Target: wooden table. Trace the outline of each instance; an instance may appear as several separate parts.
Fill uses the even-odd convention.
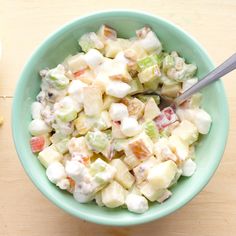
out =
[[[235,148],[236,136],[236,76],[235,72],[226,76],[224,80],[229,102],[231,123],[228,142],[223,159],[214,177],[203,191],[193,200],[189,204],[173,214],[160,220],[151,223],[138,226],[121,228],[100,226],[77,219],[67,214],[49,202],[34,186],[24,172],[15,151],[11,134],[11,112],[12,98],[17,80],[24,64],[34,48],[50,33],[69,20],[91,11],[118,8],[123,8],[144,10],[161,16],[182,27],[196,38],[207,50],[217,65],[236,51],[236,4],[235,0],[218,1],[214,0],[196,1],[147,0],[143,1],[126,0],[82,0],[76,1],[50,0],[32,1],[22,0],[0,0],[0,36],[3,46],[3,53],[0,65],[0,112],[5,118],[4,124],[0,129],[0,236],[52,236],[84,235],[89,236],[112,235],[116,236],[139,235],[180,236],[184,235],[201,236],[217,235],[222,236],[236,235],[236,168]],[[3,95],[10,96],[9,98],[2,98]]]

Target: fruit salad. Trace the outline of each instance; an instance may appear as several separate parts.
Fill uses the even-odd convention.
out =
[[[208,133],[212,122],[210,115],[201,108],[202,95],[198,92],[176,109],[169,107],[159,110],[160,97],[156,95],[146,95],[142,92],[155,90],[161,95],[174,98],[193,86],[199,80],[196,76],[197,65],[187,63],[176,51],[168,52],[164,51],[161,43],[156,34],[151,28],[146,26],[136,31],[136,36],[129,39],[119,38],[115,29],[103,24],[96,32],[89,32],[81,36],[78,41],[78,52],[74,55],[70,55],[62,62],[54,68],[45,68],[39,72],[41,79],[41,89],[31,107],[32,119],[29,125],[29,131],[32,136],[30,140],[31,149],[46,170],[46,177],[60,189],[67,191],[80,203],[86,203],[94,201],[98,206],[112,208],[123,207],[134,213],[143,213],[149,209],[149,202],[162,203],[172,196],[172,188],[182,176],[191,177],[197,168],[195,161],[195,148],[200,136]]]

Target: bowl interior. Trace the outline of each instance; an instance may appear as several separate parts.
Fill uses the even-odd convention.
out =
[[[172,188],[173,195],[169,200],[162,204],[151,204],[150,210],[141,215],[133,214],[122,208],[115,209],[101,208],[92,203],[88,204],[80,204],[74,200],[70,194],[60,190],[48,181],[45,175],[45,170],[41,165],[35,156],[31,152],[29,144],[30,135],[28,131],[28,125],[31,119],[30,110],[30,106],[39,91],[40,81],[38,74],[39,70],[46,67],[52,68],[62,61],[70,54],[75,54],[79,49],[77,42],[78,39],[83,33],[97,30],[101,24],[107,24],[115,28],[118,32],[119,36],[125,38],[134,36],[135,30],[149,24],[156,33],[167,51],[175,50],[189,62],[194,63],[198,66],[198,75],[200,78],[213,68],[213,64],[205,52],[197,42],[177,27],[159,18],[146,14],[138,12],[117,11],[94,14],[78,19],[63,27],[49,37],[44,42],[34,53],[24,68],[15,93],[12,119],[14,140],[19,157],[26,171],[39,190],[57,205],[72,214],[83,219],[102,224],[119,225],[129,225],[142,223],[162,217],[172,212],[185,204],[195,196],[207,183],[219,164],[225,145],[228,129],[228,116],[227,103],[221,82],[214,83],[203,91],[203,106],[212,117],[213,121],[210,133],[206,136],[202,137],[197,149],[197,172],[190,178],[182,178],[177,185]]]

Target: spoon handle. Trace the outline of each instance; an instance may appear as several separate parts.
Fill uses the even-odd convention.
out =
[[[211,83],[217,80],[223,76],[227,74],[233,70],[236,69],[236,53],[233,54],[233,55],[220,65],[208,74],[202,79],[190,88],[187,90],[181,95],[174,100],[174,103],[178,105],[179,104],[180,104],[190,97],[192,95]]]

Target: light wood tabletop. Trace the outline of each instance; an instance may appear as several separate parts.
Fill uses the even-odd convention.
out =
[[[165,18],[180,26],[196,38],[206,49],[217,65],[236,51],[236,0],[211,0],[177,1],[165,0],[161,1],[155,0],[136,1],[132,0],[127,1],[123,0],[81,0],[77,1],[67,0],[43,0],[39,1],[33,0],[0,0],[0,41],[2,41],[2,58],[0,64],[0,115],[4,115],[4,123],[0,128],[0,236],[52,236],[84,235],[89,236],[101,235],[122,236],[134,235],[187,236],[207,236],[211,235],[218,236],[231,236],[236,235],[236,153],[235,149],[236,139],[236,78],[236,71],[224,77],[224,82],[228,98],[230,113],[230,129],[228,141],[222,161],[213,178],[204,190],[187,205],[173,214],[154,222],[134,227],[109,227],[97,225],[72,217],[51,203],[39,192],[26,175],[19,161],[13,145],[11,130],[11,108],[14,91],[21,69],[33,50],[47,35],[55,30],[61,25],[75,18],[92,11],[118,8],[137,9],[147,11]]]

